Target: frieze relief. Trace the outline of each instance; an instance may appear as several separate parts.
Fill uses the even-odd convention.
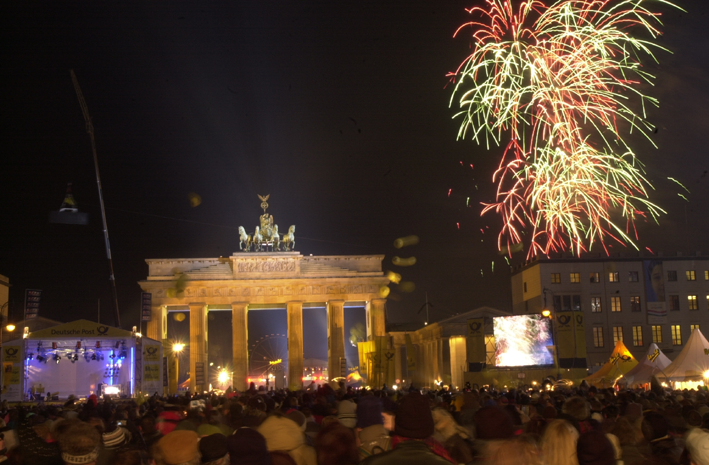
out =
[[[237,268],[239,273],[258,273],[281,272],[296,272],[296,265],[295,260],[290,260],[253,260],[239,261]]]

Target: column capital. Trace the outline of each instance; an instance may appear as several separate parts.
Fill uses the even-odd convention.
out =
[[[302,304],[305,302],[302,300],[290,300],[285,302],[287,303],[285,304]]]
[[[231,302],[231,304],[230,304],[232,307],[237,306],[248,306],[249,304],[249,302],[245,302],[240,301],[236,302]]]

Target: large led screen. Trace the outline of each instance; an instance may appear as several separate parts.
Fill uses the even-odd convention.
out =
[[[493,327],[496,347],[495,354],[495,366],[502,367],[514,367],[536,365],[550,365],[554,363],[553,357],[547,347],[553,345],[550,320],[539,315],[518,315],[520,316],[497,317],[493,319]]]

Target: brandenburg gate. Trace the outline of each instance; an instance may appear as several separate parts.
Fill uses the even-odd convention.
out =
[[[267,195],[263,200],[264,213],[253,237],[247,236],[240,227],[241,250],[228,257],[184,259],[148,259],[149,273],[147,279],[139,282],[143,291],[152,294],[151,318],[147,325],[147,337],[157,340],[167,340],[167,318],[170,311],[190,312],[190,391],[197,392],[207,391],[209,382],[204,375],[204,384],[197,384],[198,365],[207,371],[208,311],[230,310],[232,314],[233,362],[233,388],[247,390],[248,370],[248,313],[261,308],[285,308],[287,312],[288,350],[288,385],[290,389],[302,389],[303,363],[303,307],[322,306],[327,307],[328,349],[328,372],[330,379],[348,374],[341,371],[341,362],[345,357],[344,306],[348,302],[362,302],[366,312],[366,329],[368,338],[385,335],[385,299],[379,297],[379,288],[389,283],[382,270],[383,255],[341,256],[306,256],[294,251],[294,225],[281,240],[272,216],[265,214]]]

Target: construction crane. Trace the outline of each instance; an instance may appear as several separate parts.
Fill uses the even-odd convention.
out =
[[[71,77],[82,111],[86,125],[86,130],[89,135],[92,149],[97,184],[103,223],[103,229],[105,241],[106,253],[109,264],[110,272],[110,279],[112,287],[115,309],[115,315],[117,327],[120,327],[120,317],[115,278],[109,239],[107,223],[98,164],[94,133],[94,128],[80,87],[74,71],[70,70]]]

